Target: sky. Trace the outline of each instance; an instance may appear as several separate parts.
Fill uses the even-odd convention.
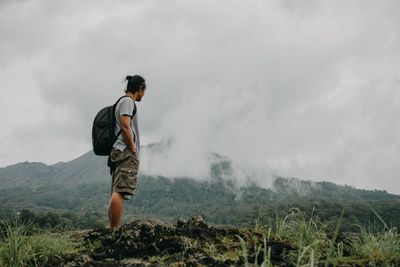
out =
[[[91,149],[91,127],[95,115],[102,107],[113,104],[124,92],[126,75],[140,74],[146,79],[147,90],[142,102],[137,104],[142,144],[173,138],[174,147],[163,164],[154,167],[157,173],[172,175],[203,175],[207,164],[205,151],[219,152],[244,165],[262,169],[278,175],[316,181],[328,181],[368,189],[380,189],[400,195],[400,125],[397,117],[400,111],[400,1],[286,1],[187,0],[103,1],[1,0],[0,6],[0,167],[24,161],[36,161],[52,164],[77,158]]]

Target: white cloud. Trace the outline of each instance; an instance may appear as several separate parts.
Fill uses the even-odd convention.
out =
[[[103,106],[112,103],[122,92],[124,85],[122,81],[126,74],[140,73],[146,78],[149,88],[143,101],[139,106],[143,139],[153,141],[172,135],[177,141],[176,150],[172,152],[165,172],[169,174],[204,173],[203,151],[210,150],[225,154],[238,161],[284,175],[316,180],[327,179],[360,187],[386,189],[400,194],[398,158],[400,126],[396,124],[400,98],[397,88],[400,80],[399,19],[397,1],[310,1],[305,2],[285,1],[274,2],[256,1],[148,1],[144,3],[123,1],[71,1],[62,3],[51,1],[9,1],[0,6],[0,56],[1,120],[8,131],[2,131],[1,166],[24,160],[38,160],[50,163],[70,159],[90,149],[90,128],[95,113]],[[18,97],[18,104],[7,100]],[[30,113],[21,119],[21,113]]]

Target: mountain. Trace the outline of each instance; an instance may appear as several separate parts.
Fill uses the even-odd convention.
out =
[[[189,176],[169,177],[144,172],[139,175],[138,187],[135,198],[126,204],[126,213],[144,216],[174,218],[201,215],[208,221],[215,223],[240,225],[261,217],[272,217],[281,212],[285,213],[294,207],[303,210],[307,213],[318,212],[323,220],[330,220],[338,217],[342,209],[346,210],[345,217],[349,222],[378,221],[377,211],[387,223],[400,226],[400,197],[380,190],[362,190],[347,186],[343,186],[328,182],[315,182],[305,181],[295,178],[274,177],[260,170],[255,170],[232,161],[228,157],[215,153],[205,153],[208,164],[208,177],[194,178]],[[30,209],[36,211],[80,212],[97,212],[105,220],[110,188],[110,177],[106,163],[106,158],[95,156],[91,151],[70,162],[60,163],[49,166],[42,163],[20,163],[0,169],[0,202],[4,214],[10,214],[14,210]],[[157,143],[151,144],[143,148],[143,153],[148,159],[147,166],[155,166],[151,159],[160,162],[174,143],[170,139]],[[264,178],[271,180],[269,188],[260,187],[258,182]]]

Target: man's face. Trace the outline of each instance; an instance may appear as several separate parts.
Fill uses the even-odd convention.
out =
[[[140,86],[140,88],[138,92],[136,101],[140,102],[144,95],[145,95],[146,85],[147,84],[143,83]]]

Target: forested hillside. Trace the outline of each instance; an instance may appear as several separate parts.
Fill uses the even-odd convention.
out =
[[[255,183],[250,182],[240,187],[235,181],[228,178],[232,170],[232,162],[227,158],[213,153],[219,160],[210,167],[210,179],[200,181],[186,177],[179,178],[158,176],[140,175],[136,196],[126,204],[126,216],[140,216],[169,218],[188,217],[200,215],[211,223],[239,225],[252,224],[256,220],[267,222],[277,216],[284,216],[293,208],[303,210],[307,215],[316,214],[324,221],[335,221],[344,208],[345,227],[351,229],[354,223],[380,223],[379,214],[386,223],[395,226],[400,226],[400,197],[383,191],[360,190],[349,186],[341,186],[327,182],[316,183],[292,178],[276,177],[271,188],[261,188]],[[0,169],[0,186],[1,218],[8,218],[19,212],[28,210],[36,214],[64,214],[64,222],[82,220],[78,227],[86,227],[106,221],[106,213],[110,189],[109,174],[105,166],[105,158],[95,156],[91,151],[81,157],[70,162],[57,164],[50,166],[40,163],[22,163]],[[151,149],[159,149],[153,145]]]

